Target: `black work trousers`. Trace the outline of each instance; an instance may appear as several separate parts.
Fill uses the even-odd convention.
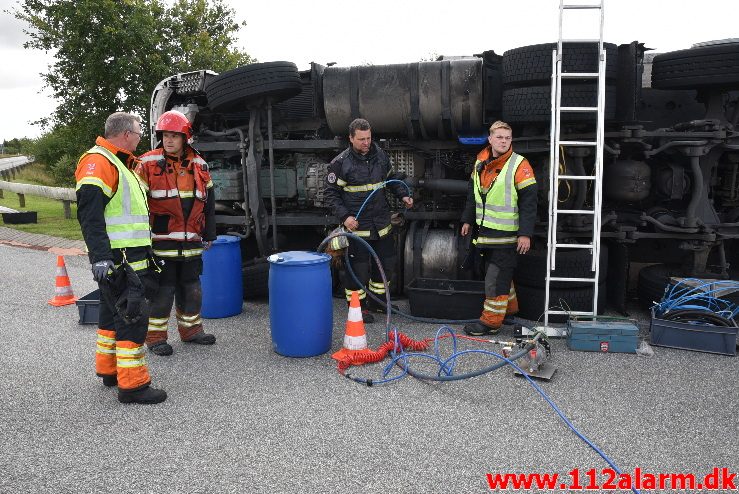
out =
[[[141,304],[142,311],[141,316],[135,323],[131,324],[126,323],[117,312],[114,306],[115,301],[110,299],[110,296],[106,296],[103,292],[106,288],[99,285],[101,289],[101,293],[99,309],[99,328],[104,330],[115,331],[116,333],[115,337],[117,341],[131,341],[138,344],[143,344],[145,340],[147,333],[148,320],[150,312],[150,302],[154,297],[157,292],[158,285],[156,276],[149,267],[148,269],[136,272],[138,276],[145,288],[146,303]]]
[[[480,249],[484,262],[485,290],[486,298],[491,298],[502,295],[508,295],[510,290],[514,271],[517,264],[517,255],[515,246],[506,247],[484,248]]]
[[[166,259],[159,280],[159,290],[153,302],[151,316],[157,318],[169,317],[174,300],[178,312],[186,314],[200,314],[202,302],[202,292],[200,278],[203,268],[202,258],[199,256],[194,258],[181,260],[177,259]]]
[[[375,283],[382,284],[382,278],[376,263],[364,245],[354,239],[349,239],[348,253],[352,269],[364,286],[367,286],[369,279]],[[396,260],[395,242],[392,233],[375,240],[371,240],[365,239],[370,246],[374,249],[382,264],[384,273],[389,283],[393,276]],[[345,267],[342,271],[342,282],[346,290],[359,290],[363,288],[355,282]]]

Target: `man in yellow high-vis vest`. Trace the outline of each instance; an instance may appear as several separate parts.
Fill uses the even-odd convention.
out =
[[[473,223],[477,230],[473,242],[483,255],[485,263],[485,301],[480,319],[464,328],[466,333],[475,336],[498,333],[506,315],[518,313],[518,303],[512,281],[518,253],[523,255],[529,251],[536,218],[537,204],[537,187],[533,169],[524,157],[515,153],[512,147],[512,129],[506,122],[497,121],[490,126],[488,139],[489,145],[478,154],[469,184],[466,206],[461,219],[462,224],[461,233],[464,237],[471,233]]]
[[[88,250],[94,279],[100,284],[101,293],[110,293],[109,277],[115,268],[125,262],[144,287],[147,300],[156,292],[156,284],[151,257],[151,238],[146,196],[137,177],[132,171],[136,164],[134,152],[140,140],[142,131],[140,117],[128,113],[118,112],[109,116],[105,124],[105,137],[98,137],[95,145],[80,158],[76,171],[77,215]],[[106,386],[118,386],[118,400],[123,403],[155,404],[166,400],[166,392],[150,387],[151,381],[146,363],[144,343],[148,324],[148,303],[141,300],[136,314],[121,314],[109,296],[101,296],[99,312],[99,328],[97,332],[96,372]],[[129,299],[133,297],[132,285],[128,284]]]

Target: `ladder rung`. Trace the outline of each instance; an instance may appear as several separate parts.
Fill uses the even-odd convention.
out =
[[[569,141],[565,140],[563,141],[559,141],[558,145],[573,146],[597,146],[597,142],[593,141]]]
[[[560,107],[560,111],[565,112],[574,112],[578,113],[587,112],[596,112],[598,111],[598,107]]]
[[[563,248],[582,249],[592,249],[594,245],[590,244],[567,244],[555,243],[555,247],[558,248]]]
[[[591,175],[581,175],[577,176],[569,175],[558,175],[557,179],[564,180],[595,180],[596,178],[595,176]]]
[[[596,282],[596,278],[578,278],[556,277],[551,277],[550,276],[549,281],[570,282],[583,282],[592,283]]]
[[[551,315],[571,315],[590,316],[594,316],[593,312],[592,311],[588,312],[584,311],[575,311],[553,310],[548,310],[547,313]]]
[[[595,210],[580,210],[562,209],[558,209],[557,212],[559,214],[595,214]]]
[[[562,5],[562,8],[567,10],[574,9],[600,9],[603,7],[599,4],[564,4],[566,5]]]
[[[602,41],[599,39],[562,39],[561,42],[564,43],[599,43]]]
[[[599,77],[599,73],[595,72],[594,73],[590,72],[574,73],[576,72],[570,72],[566,73],[562,73],[560,74],[562,78],[597,78]]]

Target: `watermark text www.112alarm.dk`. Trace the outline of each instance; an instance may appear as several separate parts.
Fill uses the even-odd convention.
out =
[[[486,480],[490,490],[527,490],[532,489],[576,491],[613,490],[629,490],[633,488],[646,491],[655,490],[694,490],[739,491],[737,476],[737,472],[730,472],[728,468],[715,468],[703,476],[692,473],[656,473],[646,472],[638,468],[631,472],[618,472],[610,468],[582,470],[575,468],[566,474],[548,473],[486,473]]]

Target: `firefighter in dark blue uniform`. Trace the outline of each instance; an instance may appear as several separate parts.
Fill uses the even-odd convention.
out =
[[[377,144],[372,142],[370,123],[364,119],[354,119],[349,126],[349,138],[351,145],[331,161],[326,181],[325,198],[333,213],[348,230],[367,241],[376,252],[381,261],[388,282],[392,276],[396,260],[396,252],[392,234],[390,207],[383,192],[374,193],[357,218],[359,210],[372,191],[382,186],[384,182],[395,177],[389,157]],[[348,249],[351,265],[359,280],[381,300],[385,300],[385,288],[375,262],[370,263],[370,253],[356,241],[350,240]],[[364,322],[374,322],[374,317],[368,311],[385,312],[385,307],[372,301],[348,274],[344,271],[343,280],[347,302],[351,297],[351,292],[357,289],[363,309]],[[407,208],[412,208],[413,200],[404,184],[393,182],[385,187],[403,201]]]

